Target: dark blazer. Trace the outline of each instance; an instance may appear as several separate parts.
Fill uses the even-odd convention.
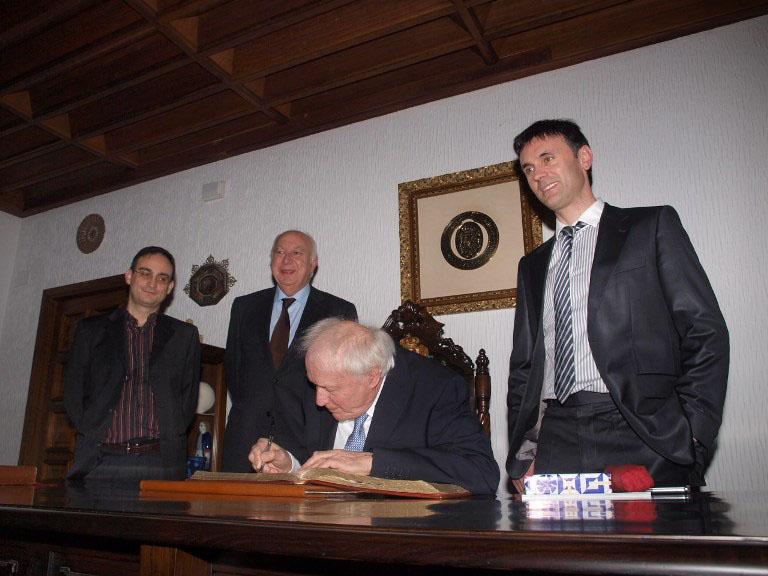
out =
[[[119,309],[107,314],[82,319],[77,326],[65,373],[64,400],[66,410],[76,429],[75,460],[67,478],[80,477],[88,473],[97,463],[99,443],[103,440],[112,421],[112,414],[118,402],[125,377],[126,357],[125,309]],[[197,327],[164,315],[158,315],[149,363],[149,383],[154,393],[160,429],[161,457],[165,467],[177,469],[179,478],[183,478],[186,467],[187,429],[194,416],[199,393],[200,347]]]
[[[645,442],[669,460],[682,465],[696,464],[702,471],[720,426],[730,361],[728,331],[712,288],[675,210],[669,206],[620,209],[606,204],[601,218],[590,280],[587,332],[592,353],[601,376],[624,418]],[[515,458],[525,438],[535,440],[544,368],[544,348],[542,324],[545,281],[554,238],[520,260],[517,289],[517,304],[508,388],[508,416],[510,447],[507,468],[511,477],[518,478],[526,471],[530,461]],[[693,437],[700,443],[694,450]]]
[[[232,402],[224,441],[223,470],[245,472],[253,470],[247,456],[258,437],[268,437],[272,428],[267,412],[273,414],[275,425],[275,437],[296,439],[303,433],[302,401],[310,385],[307,379],[303,356],[297,353],[297,345],[306,329],[318,321],[330,317],[357,320],[356,308],[351,303],[312,287],[295,336],[280,367],[276,370],[273,365],[269,345],[271,316],[276,287],[236,298],[232,305],[225,357],[226,379]]]
[[[495,494],[499,480],[499,469],[493,455],[490,442],[470,408],[467,382],[459,375],[435,361],[404,350],[398,346],[394,367],[387,375],[377,404],[363,450],[373,453],[372,476],[387,478],[421,480],[459,485],[476,494]],[[312,392],[305,400],[305,412],[307,420],[304,446],[309,454],[317,450],[329,450],[333,448],[337,422],[327,410],[317,407]],[[280,444],[294,454],[292,445]]]

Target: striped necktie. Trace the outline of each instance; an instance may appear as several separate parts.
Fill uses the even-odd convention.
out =
[[[555,281],[553,293],[555,318],[555,395],[561,403],[565,402],[575,385],[575,372],[572,312],[570,289],[570,267],[572,256],[573,239],[576,231],[584,227],[585,223],[578,221],[575,226],[565,226],[560,233],[562,243],[561,254],[555,273]]]

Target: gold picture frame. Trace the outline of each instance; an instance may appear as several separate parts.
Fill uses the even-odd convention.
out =
[[[399,205],[401,298],[422,304],[433,314],[446,314],[514,307],[516,303],[516,275],[519,258],[530,252],[542,243],[542,222],[518,180],[514,161],[399,184]]]

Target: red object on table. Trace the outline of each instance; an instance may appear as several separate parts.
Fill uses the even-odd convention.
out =
[[[654,481],[647,470],[644,466],[627,464],[623,465],[608,466],[605,471],[611,475],[611,484],[614,492],[638,492],[648,490],[654,486]]]

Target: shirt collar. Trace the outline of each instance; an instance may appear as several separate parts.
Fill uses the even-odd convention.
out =
[[[295,299],[296,302],[300,302],[301,304],[305,304],[308,298],[311,287],[309,283],[291,297]],[[275,302],[279,302],[283,299],[288,297],[281,289],[278,284],[276,285]]]
[[[597,228],[606,202],[599,198],[577,218],[577,222],[579,221],[583,222],[587,225]],[[566,225],[561,222],[560,220],[556,219],[555,237],[558,237],[560,232]]]

